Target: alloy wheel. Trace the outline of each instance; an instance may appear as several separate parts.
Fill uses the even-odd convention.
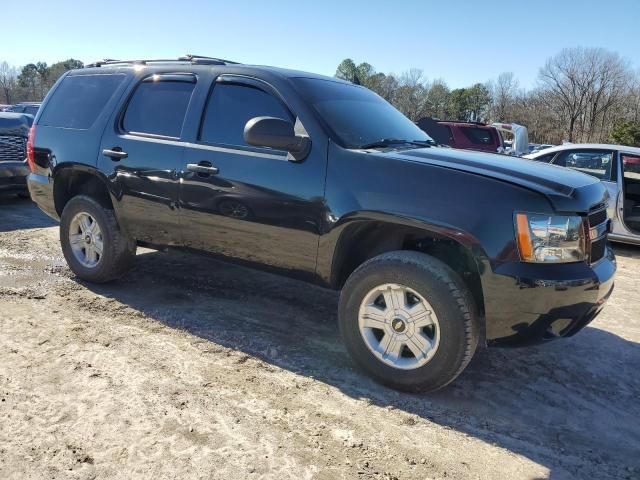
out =
[[[387,283],[374,288],[364,297],[359,310],[358,320],[360,333],[368,349],[382,362],[392,367],[405,370],[415,369],[424,365],[432,359],[438,348],[440,336],[440,329],[437,317],[432,307],[424,297],[414,290],[404,285]]]

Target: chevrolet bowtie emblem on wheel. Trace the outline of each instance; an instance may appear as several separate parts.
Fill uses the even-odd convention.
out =
[[[395,319],[392,323],[392,327],[396,332],[400,333],[404,331],[405,329],[405,324],[403,320],[399,319]]]

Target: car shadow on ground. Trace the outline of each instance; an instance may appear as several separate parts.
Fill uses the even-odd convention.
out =
[[[602,469],[604,478],[640,471],[637,447],[640,443],[639,407],[640,381],[637,371],[640,364],[640,345],[598,328],[598,321],[572,338],[524,349],[479,349],[472,363],[455,382],[444,390],[427,395],[405,394],[377,385],[354,368],[339,339],[336,315],[338,297],[336,293],[277,276],[225,264],[203,256],[179,252],[138,254],[135,269],[120,282],[99,286],[86,284],[87,289],[125,304],[166,325],[261,359],[279,367],[323,382],[354,398],[365,398],[374,404],[397,409],[500,446],[548,468],[552,478],[582,477],[579,465],[589,464],[590,468]]]
[[[0,232],[10,232],[8,231],[36,228],[44,228],[56,225],[55,221],[36,208],[30,199],[12,194],[4,193],[0,193]]]

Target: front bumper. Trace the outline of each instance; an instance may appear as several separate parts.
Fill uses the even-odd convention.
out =
[[[29,169],[25,160],[24,162],[0,162],[0,192],[23,192],[27,190],[26,179],[29,173]]]
[[[580,263],[549,265],[518,263],[505,264],[498,267],[482,281],[485,292],[486,337],[488,345],[503,346],[517,346],[533,344],[561,337],[572,336],[592,321],[600,312],[613,290],[616,264],[612,250],[607,246],[605,256],[595,264]]]

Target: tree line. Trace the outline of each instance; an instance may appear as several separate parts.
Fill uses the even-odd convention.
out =
[[[70,59],[50,65],[45,62],[30,63],[19,68],[10,65],[5,61],[0,61],[0,104],[11,104],[28,101],[41,101],[48,91],[62,74],[68,70],[80,68],[84,66],[83,62],[70,58]]]
[[[616,53],[600,48],[576,48],[563,50],[547,60],[540,70],[536,84],[532,89],[523,89],[512,72],[501,73],[497,78],[464,88],[450,89],[443,79],[428,80],[421,70],[413,69],[400,75],[379,73],[370,63],[356,64],[352,59],[345,59],[338,65],[335,76],[370,88],[391,103],[414,122],[426,116],[444,120],[452,120],[519,123],[528,127],[530,142],[559,144],[563,141],[578,142],[611,142],[629,145],[640,146],[640,72],[633,70],[628,62]]]
[[[523,89],[513,73],[505,72],[488,81],[475,83],[465,88],[451,89],[443,79],[427,79],[422,70],[412,69],[400,75],[377,72],[371,64],[365,62],[357,64],[351,59],[344,59],[337,68],[335,76],[370,88],[391,103],[414,122],[426,116],[444,120],[452,120],[519,123],[528,127],[530,141],[535,143],[588,142],[609,142],[640,146],[640,72],[633,70],[628,62],[616,53],[600,48],[577,47],[563,50],[547,60],[540,70],[536,84],[532,89]],[[18,69],[4,61],[0,61],[0,104],[10,104],[22,101],[41,101],[55,82],[66,70],[84,67],[81,61],[72,58],[50,65],[44,62],[29,63]]]

